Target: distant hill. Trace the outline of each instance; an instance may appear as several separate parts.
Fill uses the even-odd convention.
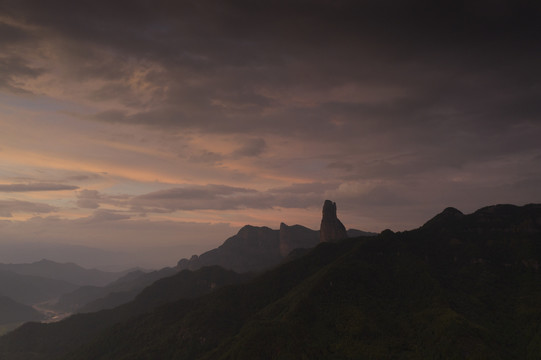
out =
[[[86,269],[73,263],[59,263],[49,260],[43,259],[36,262],[24,264],[0,264],[0,270],[6,270],[23,275],[27,275],[38,276],[46,278],[66,281],[73,284],[82,286],[84,285],[103,286],[123,276],[126,272],[106,272],[95,269]]]
[[[69,312],[89,312],[113,308],[117,306],[128,302],[134,299],[138,293],[158,279],[175,274],[178,270],[171,268],[164,268],[158,271],[154,271],[147,273],[140,271],[134,271],[127,274],[106,286],[84,286],[61,296],[54,307],[59,310]]]
[[[71,262],[87,268],[111,269],[111,271],[122,271],[135,265],[133,257],[129,254],[109,251],[83,246],[57,243],[41,242],[12,241],[8,239],[3,239],[0,243],[0,263],[32,263],[44,258],[60,263]]]
[[[487,207],[467,216],[454,209],[447,209],[416,230],[394,233],[388,230],[375,237],[364,237],[320,244],[303,256],[297,257],[245,283],[224,287],[201,297],[187,299],[184,292],[174,294],[178,301],[155,307],[168,293],[180,287],[175,281],[154,283],[156,291],[147,305],[138,307],[137,303],[144,303],[144,291],[134,302],[109,311],[74,316],[55,324],[29,323],[0,338],[0,358],[7,360],[22,359],[183,359],[355,359],[363,358],[446,359],[480,358],[501,359],[538,359],[541,352],[541,273],[538,268],[541,257],[541,205],[532,204],[522,207],[503,205]],[[169,279],[183,279],[187,289],[200,283],[201,272],[183,271]]]
[[[7,296],[16,301],[28,305],[32,305],[37,303],[55,299],[66,293],[78,288],[78,286],[65,281],[52,279],[36,276],[18,274],[14,272],[4,270],[0,270],[0,295]]]
[[[58,359],[65,352],[83,345],[102,331],[117,324],[138,316],[164,304],[181,299],[190,299],[207,294],[227,285],[239,283],[247,280],[249,276],[240,274],[217,267],[206,267],[195,271],[184,270],[174,275],[157,281],[148,287],[131,302],[111,310],[105,310],[94,313],[74,315],[60,322],[47,324],[37,323],[27,323],[17,330],[0,338],[0,359],[4,360],[17,359]]]
[[[239,272],[248,272],[260,270],[270,267],[279,263],[282,258],[279,247],[279,231],[271,229],[267,227],[256,227],[248,225],[240,229],[237,234],[227,239],[222,245],[217,248],[204,253],[199,256],[195,255],[188,260],[184,258],[178,262],[177,267],[179,270],[186,269],[194,270],[206,266],[216,265]]]
[[[8,297],[4,296],[0,296],[0,325],[4,324],[19,323],[31,321],[38,321],[42,319],[43,315],[32,307],[19,303]]]

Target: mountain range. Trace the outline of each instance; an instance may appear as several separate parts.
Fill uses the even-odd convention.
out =
[[[159,279],[175,274],[178,270],[168,267],[155,271],[145,272],[138,270],[128,273],[122,277],[104,286],[83,286],[76,289],[61,296],[55,304],[54,308],[61,311],[70,312],[89,312],[112,308],[119,305],[126,303],[134,299],[143,289]]]
[[[45,259],[36,262],[21,264],[8,264],[0,263],[0,270],[7,270],[22,275],[38,276],[44,278],[59,280],[68,282],[72,284],[81,286],[85,285],[102,286],[111,282],[126,274],[128,271],[118,272],[107,272],[95,269],[87,269],[73,263],[59,263]]]
[[[57,298],[63,294],[72,291],[79,286],[61,280],[51,279],[33,275],[23,275],[10,271],[4,270],[0,270],[0,295],[6,296],[16,301],[27,305],[31,305]]]
[[[42,319],[43,315],[39,312],[30,306],[19,303],[8,297],[4,296],[0,296],[0,325],[30,321],[38,321]]]
[[[199,255],[194,255],[189,259],[181,259],[176,266],[180,270],[186,269],[195,270],[205,266],[217,265],[238,272],[256,272],[270,268],[280,263],[294,249],[305,248],[312,248],[320,242],[320,231],[310,229],[300,225],[289,226],[282,222],[278,231],[267,227],[258,227],[247,225],[240,229],[237,234],[229,238],[219,247]],[[350,229],[346,232],[344,228],[343,237],[368,236],[374,236],[378,234],[354,229]],[[334,216],[336,217],[336,210]]]
[[[194,255],[189,259],[181,259],[175,268],[164,268],[160,270],[146,273],[139,271],[132,272],[105,286],[84,286],[61,296],[55,305],[55,309],[68,312],[89,312],[112,308],[133,300],[142,289],[159,279],[185,269],[196,270],[206,266],[218,266],[241,273],[263,271],[279,264],[294,250],[314,248],[320,241],[320,231],[310,229],[300,225],[289,226],[282,222],[278,231],[267,227],[258,227],[247,225],[241,228],[237,234],[229,238],[219,247],[206,252],[200,255]],[[324,205],[322,222],[341,223],[336,216],[336,205],[334,205],[334,212],[328,213]],[[346,233],[344,228],[343,237],[368,236],[374,236],[378,234],[353,229],[349,229]],[[334,231],[332,226],[326,226],[330,231]]]
[[[29,323],[0,338],[0,359],[156,359],[328,359],[395,358],[412,359],[443,358],[538,359],[541,352],[541,274],[538,269],[541,258],[541,204],[531,204],[521,207],[506,205],[488,206],[468,215],[449,207],[416,230],[394,233],[388,229],[377,236],[352,238],[321,243],[314,248],[282,261],[280,265],[257,275],[239,275],[217,267],[203,268],[197,271],[184,270],[175,275],[160,280],[144,290],[134,301],[111,310],[73,316],[55,324]]]

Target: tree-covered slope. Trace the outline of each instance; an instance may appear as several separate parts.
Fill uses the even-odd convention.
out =
[[[89,359],[368,359],[390,358],[413,359],[538,359],[541,352],[541,276],[538,269],[541,258],[541,205],[522,206],[495,206],[482,209],[470,215],[464,215],[454,209],[447,209],[419,229],[400,233],[384,232],[378,236],[321,244],[305,255],[291,260],[247,283],[223,288],[200,298],[180,300],[157,308],[153,311],[118,322],[78,341],[81,346],[62,346],[56,357],[70,360]],[[0,358],[17,359],[31,353],[45,358],[52,358],[35,346],[32,339],[45,335],[51,328],[35,325],[24,327],[0,339]]]
[[[35,359],[56,359],[66,352],[76,348],[87,342],[102,331],[118,323],[152,310],[153,308],[178,299],[188,299],[208,293],[223,286],[247,280],[247,275],[242,275],[216,267],[206,267],[194,272],[186,270],[180,272],[172,276],[161,279],[148,287],[131,302],[110,310],[103,310],[95,313],[77,314],[57,323],[46,324],[40,323],[27,323],[14,331],[0,338],[0,359],[22,359],[26,360]]]
[[[198,300],[170,304],[142,317],[117,325],[83,348],[70,355],[67,359],[151,359],[157,356],[172,359],[311,359],[404,358],[408,359],[445,358],[490,358],[494,359],[539,358],[541,310],[535,305],[541,303],[541,274],[537,273],[536,263],[541,259],[539,230],[541,217],[540,206],[523,207],[490,207],[467,216],[446,211],[418,230],[396,234],[387,232],[376,238],[366,238],[319,246],[306,256],[283,265],[245,285],[224,289]]]
[[[120,278],[105,286],[84,286],[65,294],[60,297],[55,305],[56,309],[69,312],[89,312],[110,309],[133,300],[138,293],[157,280],[177,273],[176,269],[167,267],[159,270],[146,273],[138,270],[131,272]]]

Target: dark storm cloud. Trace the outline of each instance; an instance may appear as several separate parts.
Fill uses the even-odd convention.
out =
[[[144,212],[158,212],[182,210],[227,210],[250,209],[269,209],[277,207],[290,208],[306,208],[320,206],[321,196],[325,191],[334,190],[338,187],[337,183],[330,184],[320,183],[304,183],[281,188],[270,189],[265,191],[220,185],[194,185],[158,191],[134,197],[125,204],[131,206],[133,210]]]
[[[267,190],[271,193],[285,194],[289,195],[294,194],[307,194],[322,193],[329,190],[334,190],[338,187],[339,183],[328,183],[315,182],[311,183],[299,183],[291,185],[286,187],[274,188]]]
[[[438,197],[438,191],[423,192],[431,183],[472,193],[487,184],[446,181],[461,171],[471,172],[469,179],[485,179],[483,169],[495,167],[508,174],[509,164],[529,156],[538,156],[541,128],[541,2],[535,1],[369,1],[154,1],[21,1],[0,2],[0,12],[20,25],[3,25],[7,31],[0,38],[13,49],[0,62],[0,87],[17,88],[17,76],[33,78],[43,74],[16,52],[16,44],[54,40],[53,48],[68,75],[82,84],[97,79],[104,83],[84,94],[97,104],[116,99],[121,105],[101,107],[86,118],[100,122],[142,125],[172,133],[189,132],[231,134],[250,140],[228,155],[204,150],[184,156],[190,161],[216,165],[231,158],[270,154],[273,144],[265,137],[270,134],[291,139],[301,146],[308,139],[325,153],[322,167],[333,173],[333,178],[347,181],[380,180],[384,185],[368,187],[355,194],[346,193],[343,200],[351,199],[351,207],[369,204],[402,205],[427,196],[447,201],[461,194],[452,190],[450,198]],[[190,186],[122,199],[103,198],[103,194],[80,193],[78,205],[92,209],[106,203],[152,212],[203,209],[229,209],[319,206],[323,192],[337,190],[338,184],[321,183],[290,189],[259,191],[238,187]],[[519,187],[537,181],[538,170],[530,178],[505,180]],[[284,166],[280,158],[270,166]],[[528,186],[526,194],[538,194]],[[411,180],[410,189],[401,185]]]
[[[260,138],[250,139],[246,141],[242,146],[233,152],[233,156],[242,157],[251,157],[260,155],[265,149],[267,145],[264,139]]]
[[[328,183],[314,182],[312,183],[298,183],[285,187],[269,189],[266,193],[271,195],[275,206],[286,208],[304,208],[317,207],[321,206],[321,202],[326,193],[330,191],[335,191],[340,184],[336,182]]]
[[[226,210],[245,208],[269,208],[268,202],[262,202],[263,198],[257,190],[221,185],[215,185],[211,184],[206,186],[195,185],[158,191],[135,197],[129,202],[136,210],[143,211],[152,211],[152,209],[164,209],[172,211],[179,210],[199,210],[203,209]]]
[[[206,185],[187,185],[180,187],[157,191],[138,196],[120,195],[111,195],[92,190],[85,189],[78,192],[77,205],[82,208],[96,209],[103,205],[110,205],[130,211],[142,214],[149,213],[165,213],[180,210],[184,211],[199,210],[228,210],[251,209],[269,209],[278,207],[289,208],[307,208],[320,206],[321,198],[324,192],[338,189],[338,183],[327,184],[323,183],[304,183],[286,187],[270,189],[265,191],[258,191],[253,189],[210,184]],[[128,216],[124,212],[122,216]]]
[[[72,190],[76,190],[80,187],[77,186],[61,184],[47,183],[31,183],[27,184],[0,184],[0,192],[23,192],[46,191],[57,191]]]
[[[163,86],[163,102],[155,109],[131,112],[129,116],[120,112],[99,115],[99,119],[164,127],[176,126],[198,128],[213,131],[240,131],[258,132],[281,131],[286,127],[296,135],[336,138],[353,136],[355,132],[328,133],[328,116],[341,112],[352,130],[363,128],[366,121],[386,130],[402,121],[424,133],[432,132],[430,119],[454,112],[461,118],[483,127],[489,124],[538,119],[539,77],[540,6],[536,2],[516,1],[429,2],[421,1],[398,2],[382,1],[272,1],[255,3],[242,1],[124,2],[17,1],[3,3],[4,12],[21,21],[39,25],[49,33],[66,40],[66,53],[91,60],[73,67],[93,78],[99,76],[111,79],[124,76],[126,60],[151,61],[163,67],[162,73],[150,72],[147,80]],[[276,94],[296,88],[303,97],[310,91],[339,87],[346,84],[362,84],[365,88],[386,85],[403,89],[405,93],[400,100],[382,95],[381,103],[367,104],[363,97],[338,104],[323,97],[308,106],[276,98]],[[105,87],[90,95],[96,99],[130,93],[120,84]],[[104,48],[111,54],[112,63],[103,60]],[[267,114],[269,107],[277,111],[277,116]]]
[[[0,21],[0,45],[2,52],[0,55],[0,90],[6,90],[13,93],[24,94],[29,94],[30,92],[21,88],[21,80],[28,79],[33,79],[44,73],[44,69],[31,65],[29,61],[18,51],[18,47],[27,45],[34,44],[34,39],[32,35],[26,31],[16,26]]]
[[[0,217],[12,217],[14,213],[28,213],[32,214],[49,213],[59,210],[57,208],[46,204],[15,200],[0,200]]]
[[[30,92],[21,88],[19,78],[35,78],[44,72],[42,69],[36,68],[29,65],[24,58],[15,55],[7,56],[0,55],[0,89],[4,89],[17,94],[29,94]]]
[[[15,44],[26,41],[30,39],[29,35],[23,30],[19,28],[5,23],[0,21],[0,44],[3,46],[7,46],[11,44]]]

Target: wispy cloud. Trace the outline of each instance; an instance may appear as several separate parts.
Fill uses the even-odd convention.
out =
[[[39,214],[55,212],[59,209],[47,204],[16,200],[0,200],[0,217],[12,217],[14,213],[22,213]]]
[[[61,184],[47,183],[29,183],[27,184],[0,184],[0,192],[32,192],[51,191],[55,191],[76,190],[80,188],[77,186]]]

